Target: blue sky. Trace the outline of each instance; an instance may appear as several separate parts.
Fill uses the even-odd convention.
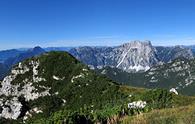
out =
[[[92,46],[96,45],[100,46],[105,45],[109,46],[118,45],[133,40],[151,40],[154,45],[172,45],[185,44],[183,45],[195,44],[195,0],[0,0],[0,49],[16,48],[23,47],[32,47],[38,45],[43,47],[50,46],[81,46],[88,45]]]

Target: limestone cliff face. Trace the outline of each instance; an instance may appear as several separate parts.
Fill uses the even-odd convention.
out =
[[[135,42],[128,43],[121,46],[117,48],[114,48],[118,51],[120,51],[121,55],[119,55],[116,68],[122,69],[126,71],[130,71],[133,70],[138,71],[142,70],[144,71],[148,70],[151,66],[157,64],[158,62],[155,50],[152,46],[150,42],[149,41],[147,42],[133,41]]]
[[[101,68],[107,66],[108,66],[124,70],[124,71],[131,72],[146,71],[153,66],[158,64],[170,62],[171,61],[178,58],[185,58],[190,59],[194,58],[193,55],[192,51],[188,48],[182,47],[183,46],[167,47],[153,47],[150,41],[140,42],[142,41],[134,41],[129,43],[128,43],[115,47],[100,47],[102,48],[96,47],[83,47],[75,48],[69,51],[71,54],[84,63],[88,65],[93,68]]]
[[[19,100],[23,97],[24,98],[23,100],[28,102],[29,101],[37,99],[40,97],[49,96],[50,94],[49,92],[50,88],[43,85],[34,85],[42,81],[46,81],[46,79],[38,76],[39,74],[38,67],[39,69],[39,61],[32,60],[25,64],[24,63],[20,63],[12,69],[10,74],[4,78],[5,79],[1,82],[0,95],[1,97],[0,102],[0,106],[2,111],[0,113],[0,117],[2,117],[8,119],[16,119],[22,114],[22,110],[24,106],[21,100]],[[43,91],[39,92],[38,93],[38,88],[43,88]],[[24,76],[28,74],[30,75],[26,76]],[[9,97],[9,99],[5,98],[8,97]]]
[[[123,70],[129,72],[145,71],[147,70],[153,65],[158,63],[158,60],[156,56],[156,52],[154,48],[152,46],[150,42],[150,41],[143,42],[139,41],[135,41],[133,42],[127,43],[120,46],[114,47],[94,48],[89,47],[85,47],[77,48],[70,50],[70,53],[78,59],[80,60],[91,67],[96,68],[101,68],[106,66],[115,67]]]

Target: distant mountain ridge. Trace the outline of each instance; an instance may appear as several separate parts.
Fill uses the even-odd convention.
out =
[[[155,47],[156,51],[157,51],[157,55],[160,61],[164,62],[165,63],[169,62],[178,58],[179,58],[193,59],[194,58],[192,49],[191,49],[187,47],[181,46],[165,47],[160,46],[158,47],[159,46]]]
[[[189,46],[185,46],[190,49],[191,49],[195,57],[195,45],[191,45]]]
[[[195,47],[193,46],[176,46],[170,47],[156,46],[152,46],[151,42],[149,41],[144,42],[138,41],[133,41],[119,46],[111,47],[87,47],[89,46],[83,47],[51,47],[45,48],[37,47],[29,49],[15,49],[0,51],[0,63],[4,66],[0,66],[0,79],[4,78],[5,72],[6,74],[11,67],[11,66],[25,59],[33,56],[38,55],[47,51],[66,51],[68,52],[78,59],[92,68],[102,68],[107,66],[115,68],[121,69],[128,72],[140,72],[147,71],[147,70],[155,65],[166,63],[178,58],[183,58],[190,59],[194,58],[195,52]]]
[[[27,50],[27,51],[21,53],[16,56],[8,58],[4,63],[5,64],[8,66],[10,66],[18,63],[19,62],[23,61],[25,59],[30,58],[34,56],[39,55],[45,52],[45,50],[38,46],[33,48]]]
[[[16,49],[9,49],[11,50],[6,50],[0,51],[0,63],[2,63],[9,58],[15,57],[16,56],[24,52],[25,51],[20,51]]]
[[[0,63],[0,79],[1,79],[6,76],[7,72],[7,68],[4,64]]]
[[[66,51],[67,52],[71,49],[75,47],[46,47],[48,48],[43,48],[44,50],[48,52],[53,51]]]
[[[185,58],[190,59],[194,58],[192,50],[189,48],[180,46],[168,47],[153,47],[150,41],[143,42],[139,41],[132,41],[134,42],[127,43],[119,46],[113,47],[105,47],[101,48],[91,47],[80,47],[71,49],[69,52],[78,59],[84,63],[92,67],[93,68],[102,68],[108,66],[121,69],[125,71],[130,72],[146,71],[152,66],[164,63],[166,63],[178,58]]]
[[[3,57],[1,58],[5,58],[4,59],[1,64],[0,69],[0,80],[7,74],[12,67],[13,66],[18,63],[24,60],[32,57],[35,56],[39,55],[45,52],[45,50],[38,46],[33,48],[32,48],[25,51],[13,50],[9,50],[0,52],[0,59],[1,57],[2,55]]]

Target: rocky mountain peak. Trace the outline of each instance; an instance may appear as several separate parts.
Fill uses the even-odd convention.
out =
[[[185,58],[189,59],[193,58],[193,54],[191,49],[182,46],[164,47],[153,47],[150,41],[131,41],[133,42],[126,43],[122,45],[114,47],[95,48],[91,47],[81,47],[70,50],[70,53],[78,59],[84,63],[88,65],[93,68],[101,68],[106,66],[115,67],[119,69],[121,69],[128,72],[132,72],[145,71],[149,69],[151,67],[162,63],[166,63],[178,58]]]
[[[33,48],[28,50],[30,52],[40,52],[40,53],[45,51],[43,50],[45,49],[43,49],[39,46],[37,46]]]
[[[126,45],[131,47],[135,46],[134,47],[144,46],[142,45],[147,46],[152,46],[151,41],[144,41],[134,40],[136,41],[131,41],[127,43],[122,44],[125,46],[126,46]]]
[[[178,46],[168,47],[155,47],[156,51],[157,51],[157,55],[159,60],[165,63],[170,62],[178,58],[179,58],[193,59],[194,58],[193,53],[191,49],[180,45],[176,45]]]
[[[151,44],[151,42],[149,41],[144,42],[138,41],[132,41],[134,42],[127,43],[123,45],[118,47],[122,54],[121,54],[116,67],[122,69],[126,71],[132,71],[130,70],[138,71],[142,70],[145,71],[149,69],[151,65],[155,64],[159,61],[156,59],[156,55],[155,50]]]
[[[120,46],[114,47],[95,48],[89,47],[84,47],[76,48],[71,50],[70,53],[78,59],[82,61],[84,63],[93,67],[94,68],[101,68],[106,66],[115,67],[116,67],[123,70],[128,72],[135,71],[145,71],[149,69],[151,65],[153,65],[157,63],[158,61],[156,57],[155,49],[153,47],[150,41],[143,41],[145,42],[139,41],[131,41],[133,42],[126,43]]]

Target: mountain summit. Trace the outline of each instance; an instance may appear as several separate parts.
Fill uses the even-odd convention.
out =
[[[108,66],[116,68],[121,69],[127,72],[131,72],[146,71],[152,67],[152,66],[160,64],[169,62],[177,58],[185,58],[190,59],[194,58],[193,55],[192,51],[188,48],[180,47],[153,47],[150,41],[140,42],[142,41],[134,41],[132,42],[126,43],[122,45],[114,47],[100,47],[102,48],[96,47],[82,47],[71,49],[69,52],[79,60],[93,68],[102,68],[106,66]]]
[[[120,46],[114,49],[114,50],[119,52],[120,53],[117,58],[118,58],[117,62],[117,66],[115,67],[122,69],[126,71],[130,71],[133,70],[138,71],[142,70],[144,71],[148,70],[151,66],[158,63],[158,61],[156,55],[155,50],[152,46],[150,41],[144,42],[136,41],[132,41],[134,42],[127,43]]]

